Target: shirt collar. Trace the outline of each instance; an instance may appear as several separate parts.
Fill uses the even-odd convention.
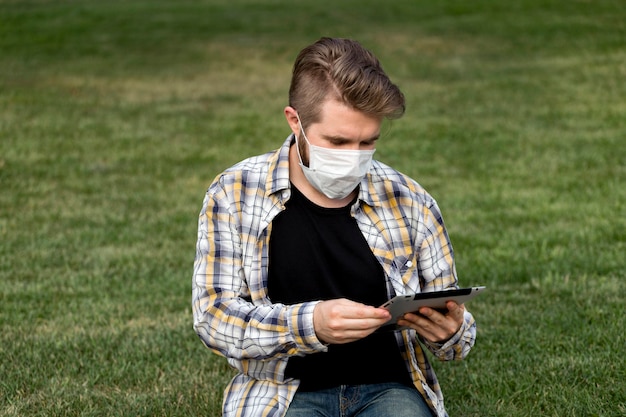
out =
[[[267,194],[269,195],[277,193],[281,191],[290,189],[289,170],[289,152],[291,144],[295,141],[295,137],[292,133],[284,142],[282,146],[269,158],[269,169],[266,186]]]

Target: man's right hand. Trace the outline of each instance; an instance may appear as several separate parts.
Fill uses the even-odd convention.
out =
[[[347,343],[361,339],[371,334],[392,317],[387,310],[366,305],[345,299],[336,299],[321,302],[316,305],[313,318],[315,331],[317,336],[322,342],[330,344],[340,344]]]

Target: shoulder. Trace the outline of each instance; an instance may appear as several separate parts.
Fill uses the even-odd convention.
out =
[[[227,191],[232,188],[239,190],[256,189],[262,189],[267,191],[267,193],[272,193],[289,187],[289,173],[288,160],[290,141],[290,137],[288,137],[280,148],[260,155],[250,157],[239,162],[224,171],[217,176],[213,182],[212,187],[216,187],[223,188]]]
[[[370,193],[375,200],[387,201],[391,199],[400,200],[402,204],[407,204],[411,205],[417,203],[424,204],[429,206],[435,203],[433,198],[417,181],[405,174],[377,160],[374,160],[369,174],[369,181]]]
[[[273,153],[266,154],[250,157],[239,162],[226,169],[215,177],[209,189],[210,190],[223,189],[227,192],[235,187],[240,188],[248,188],[252,187],[257,188],[264,184],[267,175],[270,157]]]

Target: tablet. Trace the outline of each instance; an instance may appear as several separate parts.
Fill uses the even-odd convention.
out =
[[[485,289],[485,285],[477,287],[472,287],[414,294],[400,295],[393,298],[385,303],[381,307],[390,311],[392,318],[382,327],[387,328],[390,326],[399,329],[395,324],[404,313],[415,312],[422,307],[427,307],[446,310],[446,301],[454,301],[459,304],[465,303],[473,298]]]

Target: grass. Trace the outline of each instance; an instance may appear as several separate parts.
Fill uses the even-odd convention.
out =
[[[232,374],[224,360],[205,350],[191,329],[190,290],[197,215],[206,186],[218,172],[240,159],[276,148],[289,133],[281,115],[286,97],[292,61],[300,48],[323,35],[353,37],[372,49],[408,98],[407,116],[389,125],[376,156],[416,178],[436,197],[443,210],[455,250],[462,285],[488,284],[490,290],[470,305],[479,323],[477,346],[465,362],[435,363],[452,416],[626,416],[625,314],[626,188],[626,11],[620,1],[423,2],[396,1],[383,5],[373,1],[305,2],[222,0],[187,1],[0,0],[0,360],[0,416],[162,416],[219,415],[222,390]]]

